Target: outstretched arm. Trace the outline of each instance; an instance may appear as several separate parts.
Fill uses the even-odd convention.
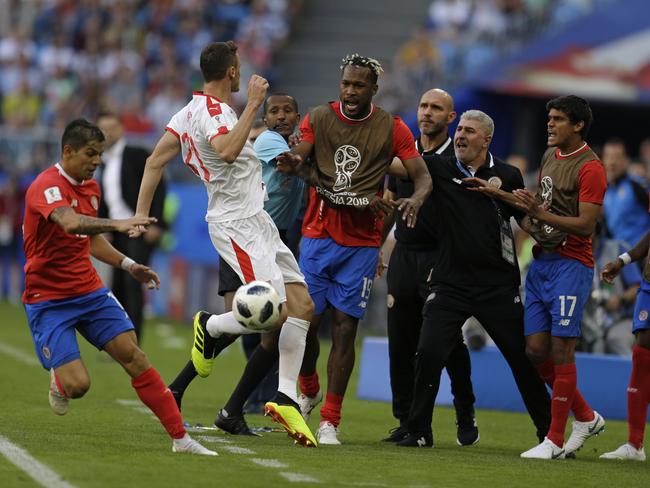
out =
[[[648,231],[639,241],[635,246],[622,256],[629,255],[629,262],[635,262],[647,256],[650,245],[650,231]],[[623,261],[623,257],[618,257],[617,259],[605,265],[600,274],[601,280],[611,284],[624,266],[629,263]]]
[[[141,183],[136,209],[136,215],[143,216],[149,215],[150,210],[154,194],[160,182],[166,164],[180,152],[181,147],[180,142],[176,136],[169,132],[165,132],[158,142],[153,152],[147,159],[143,176]]]
[[[309,183],[311,169],[306,162],[313,150],[313,144],[307,141],[303,140],[289,151],[277,155],[276,160],[276,171],[287,174],[296,175],[304,179]]]
[[[66,232],[72,234],[95,235],[107,232],[117,232],[128,233],[140,227],[145,228],[149,225],[155,223],[156,219],[152,217],[142,216],[136,216],[129,219],[118,220],[93,217],[77,213],[70,207],[58,207],[51,212],[49,216],[50,220],[58,225]]]

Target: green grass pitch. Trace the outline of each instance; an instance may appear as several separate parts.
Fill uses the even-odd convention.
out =
[[[172,454],[170,442],[159,423],[140,405],[125,373],[105,355],[82,343],[82,355],[91,375],[92,388],[84,399],[73,401],[66,417],[56,417],[47,403],[48,375],[36,362],[23,309],[1,303],[0,362],[1,408],[0,435],[29,452],[32,457],[51,468],[72,487],[271,487],[330,486],[339,487],[564,486],[648,486],[650,471],[648,464],[599,461],[598,454],[618,447],[626,438],[626,423],[609,421],[603,435],[589,441],[575,460],[549,461],[521,460],[518,454],[536,444],[532,422],[523,414],[477,411],[481,440],[477,445],[463,448],[456,446],[453,411],[437,407],[434,417],[434,449],[403,449],[378,442],[394,424],[389,404],[356,400],[356,373],[345,401],[340,435],[343,445],[308,449],[295,446],[284,433],[267,433],[261,438],[231,437],[215,431],[195,432],[204,444],[220,452],[216,458]],[[244,361],[238,341],[217,360],[215,371],[208,379],[197,379],[185,395],[183,413],[186,421],[211,426],[218,407],[223,405],[241,373]],[[147,323],[143,348],[167,382],[189,358],[191,328],[157,320]],[[0,454],[0,487],[7,488],[40,486],[30,477]],[[270,421],[260,416],[248,416],[251,426],[272,426]],[[316,414],[309,424],[315,431],[318,420]],[[325,362],[320,358],[321,376]]]

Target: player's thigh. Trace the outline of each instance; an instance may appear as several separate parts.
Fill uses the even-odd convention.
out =
[[[67,304],[63,301],[56,301],[57,303],[52,302],[32,304],[25,304],[25,308],[31,335],[33,340],[35,351],[42,365],[46,369],[57,368],[66,364],[80,359],[80,352],[75,329],[78,319],[78,311],[73,303]]]
[[[220,257],[219,262],[219,277],[218,294],[224,297],[224,301],[227,294],[235,292],[243,283],[239,276],[225,260]]]
[[[524,310],[524,336],[531,336],[539,333],[550,332],[552,324],[550,311],[547,303],[545,289],[545,279],[541,264],[537,261],[533,261],[527,273],[525,284],[525,291],[526,295]]]
[[[209,223],[209,234],[212,241],[221,258],[226,262],[245,284],[255,280],[267,281],[273,285],[282,301],[286,300],[286,294],[283,283],[282,273],[275,260],[277,248],[277,242],[281,242],[276,228],[259,214],[250,218],[218,223]]]
[[[593,282],[593,269],[575,260],[569,259],[564,259],[557,262],[553,273],[549,278],[549,297],[551,301],[550,313],[552,326],[551,333],[552,337],[572,338],[579,337],[583,312],[589,298]]]
[[[338,246],[337,252],[338,258],[333,265],[333,284],[329,289],[327,295],[327,301],[336,309],[356,319],[362,319],[365,313],[374,281],[379,253],[379,249],[372,247],[350,247]]]
[[[134,330],[134,326],[125,310],[113,293],[104,287],[96,292],[83,313],[79,315],[79,321],[77,325],[77,329],[82,336],[99,350],[103,350],[110,341],[119,335]]]
[[[303,238],[300,253],[300,269],[304,276],[308,288],[308,292],[314,303],[315,314],[322,315],[327,307],[327,293],[333,282],[330,272],[330,268],[332,261],[335,257],[336,253],[335,243],[329,238],[316,239],[308,238]]]

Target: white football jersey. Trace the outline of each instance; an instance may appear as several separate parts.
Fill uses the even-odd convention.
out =
[[[182,157],[185,164],[204,182],[208,195],[206,222],[221,222],[247,218],[260,212],[263,208],[266,193],[263,185],[261,166],[251,143],[247,141],[236,160],[231,165],[222,160],[210,144],[213,139],[232,130],[239,119],[231,107],[214,97],[194,91],[192,100],[172,118],[165,129],[179,138],[182,148]]]

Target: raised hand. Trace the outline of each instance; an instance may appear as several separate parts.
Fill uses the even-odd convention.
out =
[[[264,78],[258,75],[252,75],[249,81],[248,90],[248,98],[249,102],[255,103],[258,105],[262,105],[266,96],[267,91],[269,87],[268,81]]]

